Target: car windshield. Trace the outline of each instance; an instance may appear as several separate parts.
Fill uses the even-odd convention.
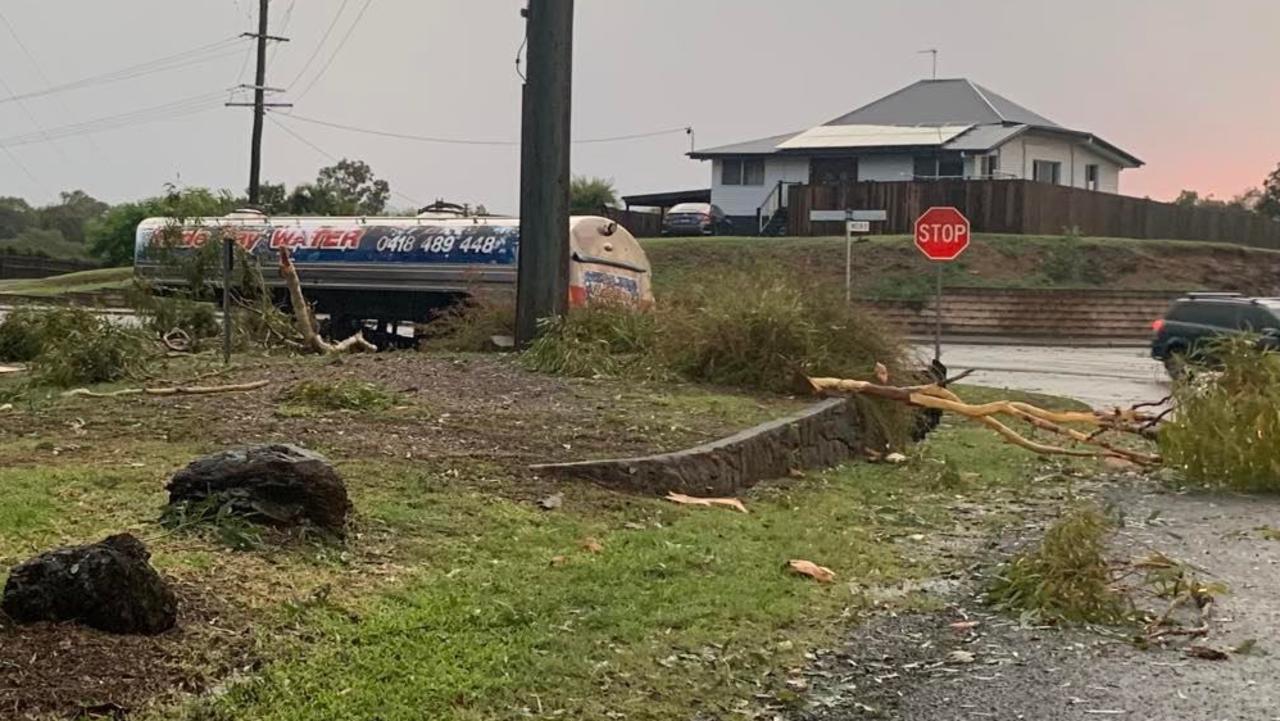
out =
[[[669,214],[706,214],[710,212],[710,205],[705,203],[682,203],[674,206],[669,210]]]

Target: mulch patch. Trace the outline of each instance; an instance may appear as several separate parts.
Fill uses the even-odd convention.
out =
[[[244,619],[227,607],[219,607],[209,600],[207,592],[194,586],[178,585],[174,588],[179,598],[179,623],[173,630],[154,636],[114,635],[72,623],[39,623],[19,626],[0,613],[0,718],[50,716],[66,718],[121,718],[156,699],[175,693],[201,693],[233,670],[245,666],[250,656],[253,638]]]

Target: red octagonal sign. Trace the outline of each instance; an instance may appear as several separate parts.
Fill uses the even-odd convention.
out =
[[[955,260],[967,247],[970,240],[970,222],[960,211],[953,207],[931,207],[918,218],[915,224],[915,243],[922,253],[931,260],[942,261]]]

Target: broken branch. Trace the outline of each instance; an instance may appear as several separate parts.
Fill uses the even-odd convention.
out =
[[[164,396],[185,395],[204,395],[220,393],[251,391],[267,386],[270,381],[263,380],[248,383],[218,386],[189,386],[146,388],[131,388],[108,392],[97,392],[84,388],[67,391],[61,394],[65,397],[111,398],[138,395]]]
[[[292,261],[289,249],[283,247],[279,249],[280,273],[288,289],[296,326],[303,339],[304,346],[315,352],[327,355],[349,352],[376,352],[378,348],[364,338],[362,332],[358,332],[352,336],[336,344],[331,343],[323,339],[318,332],[314,316],[302,290],[300,278]]]

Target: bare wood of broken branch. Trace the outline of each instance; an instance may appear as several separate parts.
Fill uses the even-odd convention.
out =
[[[248,383],[217,386],[186,386],[143,388],[130,388],[107,392],[97,392],[82,388],[67,391],[61,394],[65,397],[110,398],[139,395],[162,396],[187,395],[207,395],[221,393],[250,391],[262,388],[270,384],[268,380],[262,380]]]
[[[1158,465],[1161,457],[1119,447],[1100,438],[1063,425],[1067,423],[1078,423],[1118,430],[1129,430],[1136,414],[1119,411],[1105,414],[1078,411],[1066,412],[1049,411],[1030,404],[1012,401],[999,401],[982,404],[968,404],[950,391],[935,385],[908,387],[883,386],[860,380],[829,378],[808,378],[810,385],[818,394],[861,394],[877,396],[919,407],[955,413],[990,427],[1011,443],[1040,454],[1120,458],[1142,465]],[[992,416],[1008,416],[1027,422],[1036,428],[1054,433],[1080,443],[1096,447],[1092,449],[1077,449],[1046,445],[1027,439]]]
[[[303,339],[304,346],[312,351],[327,355],[349,352],[376,352],[378,348],[364,338],[362,332],[358,332],[352,336],[336,344],[324,340],[319,334],[314,316],[302,290],[300,279],[288,249],[283,247],[279,249],[280,273],[288,288],[296,326]]]

